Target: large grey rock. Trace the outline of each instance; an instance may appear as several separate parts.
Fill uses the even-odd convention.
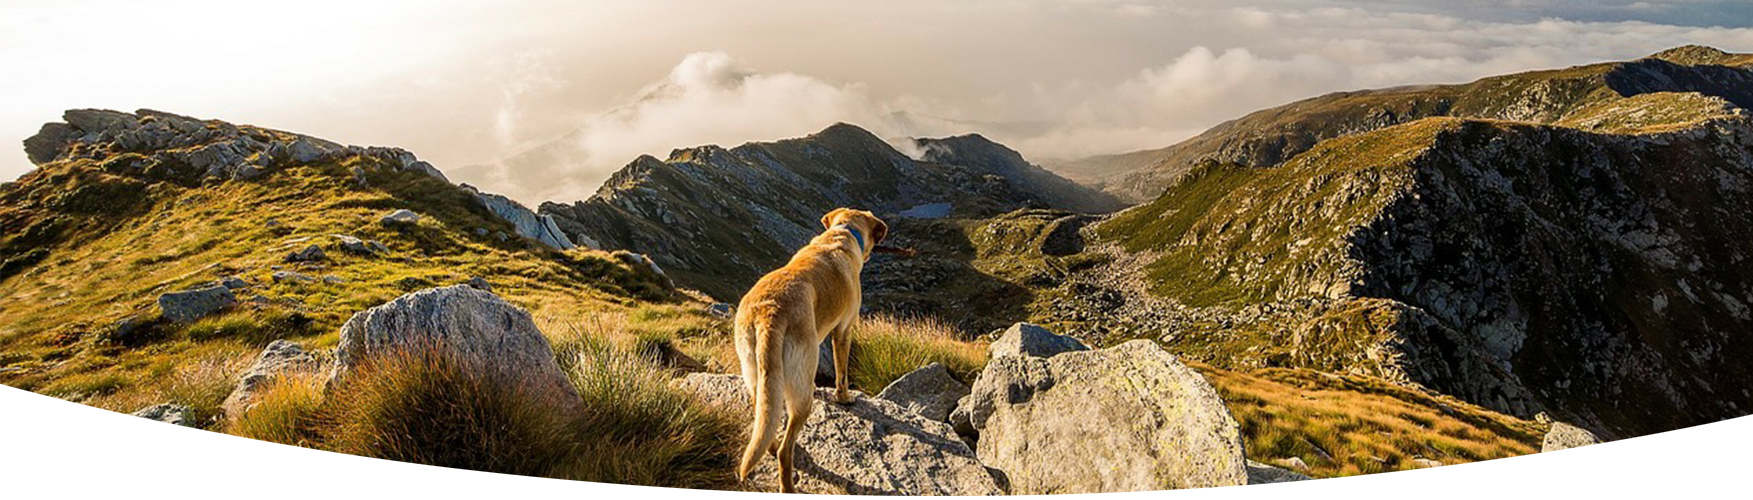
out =
[[[188,406],[168,403],[164,403],[144,408],[133,413],[132,416],[188,427],[197,427],[191,415],[192,411]]]
[[[227,415],[239,415],[255,403],[255,398],[261,389],[280,377],[295,372],[316,373],[322,365],[317,357],[305,351],[295,343],[285,340],[276,340],[268,345],[257,357],[250,367],[241,374],[237,384],[221,405]]]
[[[1562,422],[1554,421],[1543,440],[1542,452],[1547,452],[1598,444],[1603,441],[1593,433],[1582,428]]]
[[[908,373],[892,382],[880,392],[878,398],[894,402],[925,417],[938,421],[948,421],[950,413],[956,406],[959,400],[970,393],[970,388],[953,377],[945,366],[939,363],[933,363]]]
[[[223,310],[236,304],[237,300],[229,288],[217,284],[191,290],[162,294],[157,301],[163,317],[172,321],[183,323],[195,321]]]
[[[1005,471],[1015,494],[1077,493],[1158,490],[1247,484],[1248,478],[1239,427],[1215,391],[1199,374],[1149,340],[1136,340],[1105,350],[1068,352],[1048,358],[1028,356],[1003,356],[992,359],[975,383],[966,402],[967,423],[978,432],[977,453],[983,463]]]
[[[376,356],[410,349],[435,349],[451,356],[466,369],[475,370],[502,383],[519,385],[569,411],[582,411],[582,402],[565,374],[557,363],[547,338],[539,331],[528,312],[505,301],[496,295],[464,284],[418,291],[356,314],[342,326],[329,384],[342,383],[352,370]]]
[[[526,207],[502,195],[484,193],[473,187],[465,184],[463,188],[473,194],[481,205],[500,218],[513,224],[517,234],[557,249],[568,249],[577,247],[558,227],[551,216],[538,214]]]
[[[1248,460],[1246,464],[1247,470],[1247,484],[1251,485],[1260,484],[1268,484],[1312,480],[1309,476],[1283,468],[1259,462]]]
[[[1007,329],[989,348],[992,358],[1023,355],[1038,357],[1050,357],[1060,353],[1076,351],[1088,351],[1088,347],[1073,337],[1055,334],[1045,328],[1032,324],[1018,322]]]
[[[990,472],[977,460],[973,451],[944,423],[928,419],[889,401],[862,397],[847,406],[827,402],[833,392],[826,389],[817,391],[813,409],[800,435],[796,457],[799,490],[808,493],[833,493],[879,495],[998,495],[1004,493]],[[748,389],[740,376],[694,373],[676,381],[674,385],[710,403],[722,405],[746,420],[751,414]],[[776,491],[777,462],[765,454],[752,479],[765,490]]]

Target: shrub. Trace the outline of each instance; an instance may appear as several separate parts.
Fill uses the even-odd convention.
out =
[[[952,327],[936,319],[880,316],[865,316],[852,334],[852,350],[849,362],[850,384],[866,392],[877,392],[902,375],[934,362],[943,364],[961,380],[971,380],[973,375],[984,367],[987,356],[986,348],[979,344],[957,340],[959,335]]]
[[[522,475],[548,475],[559,461],[573,452],[573,419],[559,411],[560,407],[518,384],[503,384],[434,349],[413,349],[383,354],[353,372],[335,388],[317,416],[326,447],[339,452],[423,464]]]

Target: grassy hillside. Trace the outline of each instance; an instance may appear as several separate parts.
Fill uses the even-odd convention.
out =
[[[492,216],[459,188],[420,173],[395,170],[376,158],[357,157],[283,168],[249,181],[214,181],[166,166],[142,167],[155,161],[143,154],[96,152],[90,157],[49,163],[0,189],[0,217],[7,227],[25,228],[0,240],[8,262],[0,293],[0,383],[126,412],[169,399],[211,410],[229,389],[229,378],[266,343],[284,337],[318,348],[334,344],[336,328],[354,313],[413,290],[483,278],[500,294],[540,316],[567,316],[587,311],[684,300],[648,270],[622,265],[608,253],[585,250],[556,251],[524,239],[476,235],[511,231],[509,224]],[[155,301],[160,294],[202,286],[228,276],[251,283],[236,293],[243,303],[227,312],[184,325],[161,319]],[[342,250],[337,234],[382,242],[388,252],[369,256]],[[381,217],[398,208],[425,215],[416,225],[392,228],[379,223]],[[316,262],[286,263],[286,255],[310,245],[321,246],[327,258]],[[304,278],[276,280],[274,273],[299,272]],[[365,174],[361,182],[351,173],[355,167]]]

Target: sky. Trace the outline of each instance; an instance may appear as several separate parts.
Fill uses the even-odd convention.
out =
[[[1423,0],[975,0],[564,1],[560,0],[309,0],[298,2],[63,0],[52,2],[0,0],[0,136],[15,146],[0,149],[0,180],[11,180],[33,168],[17,143],[70,108],[152,109],[305,133],[349,144],[402,146],[463,181],[528,202],[584,200],[608,175],[642,153],[663,157],[676,148],[803,136],[837,122],[854,123],[891,139],[977,132],[1017,149],[1036,162],[1167,146],[1250,111],[1334,91],[1426,83],[1456,83],[1494,74],[1640,57],[1672,46],[1695,43],[1753,52],[1753,3],[1736,0],[1489,0],[1474,2]],[[556,139],[569,154],[566,163],[538,170],[505,168],[499,161]]]

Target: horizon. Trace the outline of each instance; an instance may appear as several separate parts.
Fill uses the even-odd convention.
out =
[[[1332,92],[1470,81],[1484,76],[1642,57],[1677,45],[1700,44],[1738,53],[1753,47],[1753,7],[1718,1],[1613,2],[1517,1],[1518,9],[1362,0],[1265,0],[1238,7],[1214,2],[1072,1],[1041,5],[1021,2],[798,3],[782,9],[734,2],[682,7],[610,1],[583,5],[537,0],[490,6],[453,2],[376,2],[361,6],[326,1],[287,9],[185,0],[147,7],[112,1],[61,2],[44,6],[5,1],[0,51],[24,77],[3,84],[9,101],[0,130],[15,146],[0,159],[0,180],[13,180],[32,168],[18,143],[68,108],[150,109],[302,133],[344,143],[403,147],[457,179],[529,203],[588,199],[603,179],[643,153],[663,158],[671,150],[709,144],[732,146],[808,135],[839,121],[854,124],[886,139],[980,134],[1041,163],[1165,147],[1253,111]],[[555,169],[511,169],[498,162],[556,141],[568,161]]]

